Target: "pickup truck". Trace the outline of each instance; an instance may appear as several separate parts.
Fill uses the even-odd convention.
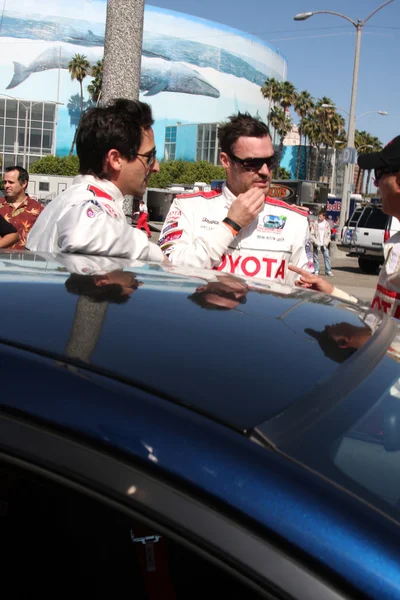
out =
[[[377,274],[380,267],[384,262],[383,244],[395,233],[400,230],[400,223],[397,218],[386,215],[382,210],[381,206],[369,204],[365,206],[358,220],[351,237],[352,237],[349,249],[349,255],[358,257],[358,263],[362,272],[369,274]]]

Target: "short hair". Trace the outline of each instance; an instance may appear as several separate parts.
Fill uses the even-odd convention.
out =
[[[119,284],[109,284],[101,286],[96,286],[93,276],[84,275],[73,273],[65,282],[65,286],[68,292],[74,294],[87,297],[94,303],[108,302],[118,304],[122,304],[128,301],[129,297],[123,293],[123,287]],[[135,280],[137,285],[135,289],[137,289],[139,283]]]
[[[102,107],[89,108],[82,116],[78,128],[76,143],[76,147],[80,165],[80,173],[93,175],[101,179],[106,179],[110,176],[104,169],[104,161],[109,150],[114,148],[119,151],[122,157],[129,161],[133,160],[137,155],[143,139],[143,130],[147,130],[154,124],[150,105],[139,101],[120,99],[116,99],[113,103]]]
[[[353,355],[358,349],[348,347],[344,348],[340,348],[338,344],[328,333],[326,329],[320,332],[307,327],[304,332],[315,339],[316,339],[321,349],[326,357],[338,363],[343,363]]]
[[[243,113],[240,112],[236,115],[231,115],[226,123],[219,125],[218,130],[218,137],[221,151],[231,155],[235,144],[240,137],[252,137],[261,138],[267,136],[271,137],[268,126],[258,117],[254,117],[247,112]]]
[[[12,166],[8,167],[5,169],[5,173],[16,171],[18,172],[18,180],[21,186],[24,182],[28,183],[29,181],[29,175],[28,171],[24,168],[16,165],[17,166]]]

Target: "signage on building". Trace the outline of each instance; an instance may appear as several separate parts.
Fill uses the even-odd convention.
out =
[[[285,185],[280,184],[272,183],[270,187],[269,196],[275,198],[281,199],[286,201],[291,199],[295,196],[295,192],[292,188]]]

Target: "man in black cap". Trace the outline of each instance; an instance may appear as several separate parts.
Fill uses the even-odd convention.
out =
[[[378,188],[382,203],[382,209],[385,214],[395,217],[400,220],[400,135],[388,143],[382,151],[358,155],[358,165],[362,170],[375,170],[375,184]],[[396,232],[384,245],[385,262],[380,272],[376,291],[371,307],[399,319],[400,319],[400,232]],[[324,292],[346,300],[357,302],[357,299],[336,288],[322,278],[311,274],[294,266],[288,268],[301,276],[295,284],[301,287],[309,288]]]

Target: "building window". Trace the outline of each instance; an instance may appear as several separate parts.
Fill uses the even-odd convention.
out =
[[[165,130],[165,137],[164,160],[175,160],[176,154],[176,144],[177,130],[177,126],[167,126]]]
[[[199,161],[201,160],[209,162],[213,164],[219,164],[219,148],[217,136],[217,126],[216,122],[211,124],[202,124],[198,126],[197,137],[196,160]]]
[[[49,191],[50,187],[50,186],[49,182],[39,182],[39,191]]]
[[[28,100],[21,100],[14,98],[0,98],[0,158],[3,162],[3,170],[7,165],[22,164],[29,170],[29,165],[42,156],[51,154],[56,120],[56,108],[55,103],[35,102]]]

